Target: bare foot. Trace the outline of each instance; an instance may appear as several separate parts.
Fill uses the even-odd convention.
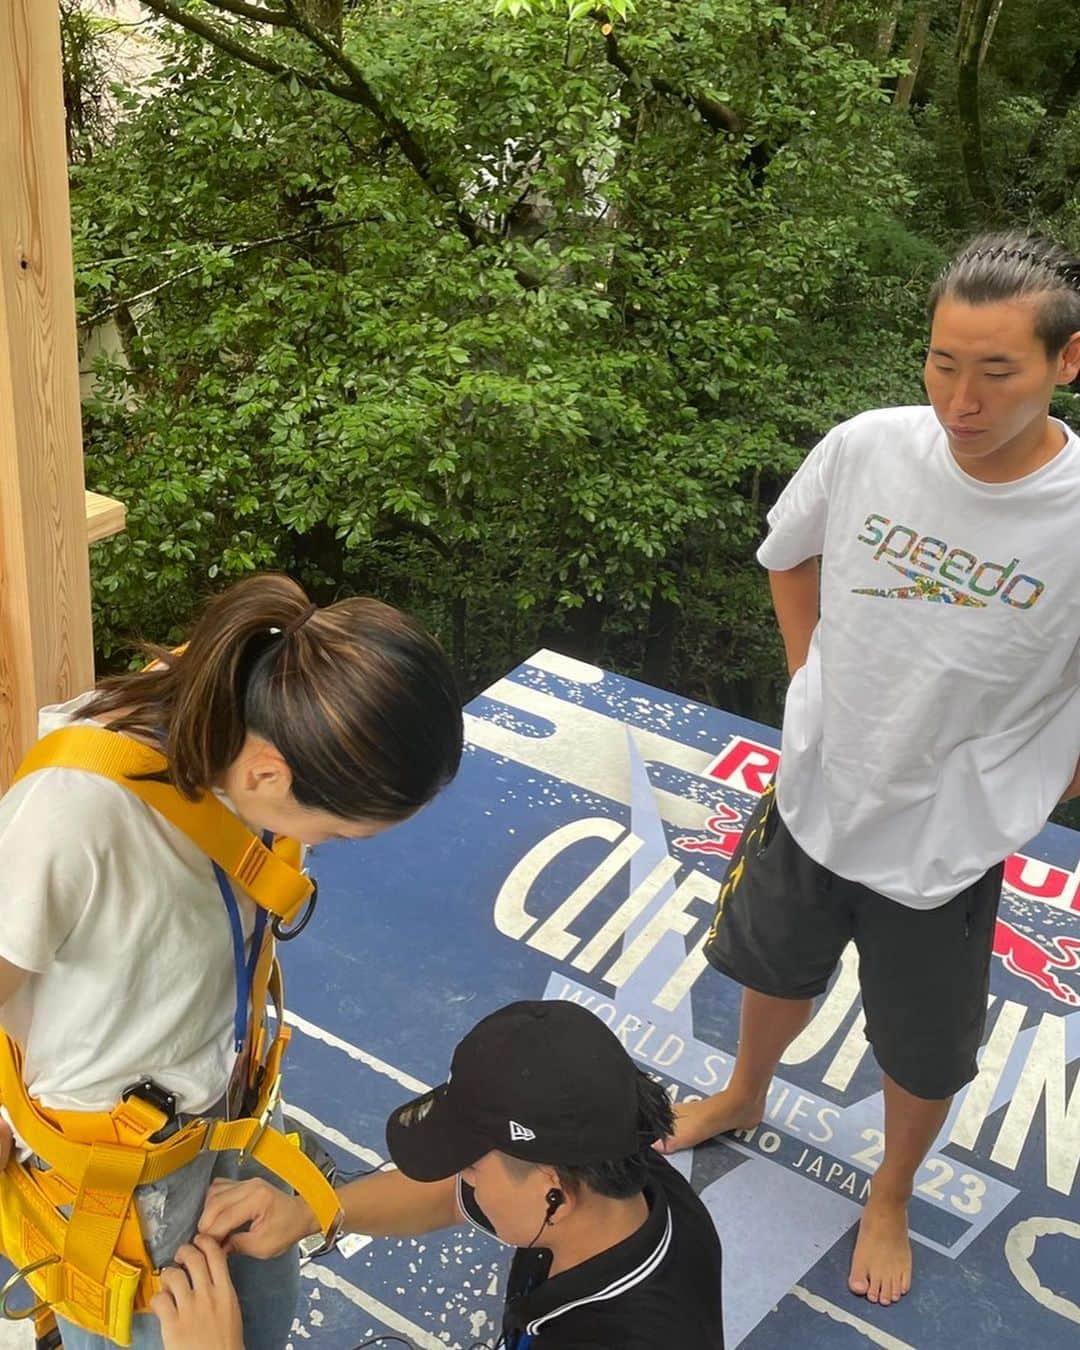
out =
[[[752,1128],[760,1123],[764,1112],[765,1095],[758,1099],[748,1099],[725,1090],[702,1100],[689,1102],[675,1106],[675,1130],[673,1134],[657,1142],[655,1146],[658,1151],[669,1154],[692,1147],[719,1134],[734,1130]]]
[[[849,1287],[853,1293],[867,1298],[869,1302],[887,1306],[898,1301],[911,1289],[912,1253],[908,1230],[907,1201],[882,1194],[879,1198],[872,1189],[861,1220],[849,1275]]]

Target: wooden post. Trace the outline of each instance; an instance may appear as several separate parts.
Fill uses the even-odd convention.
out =
[[[37,707],[69,697],[91,686],[93,671],[86,508],[84,491],[59,20],[56,0],[0,0],[0,371],[0,791],[7,785],[25,748],[35,737]]]

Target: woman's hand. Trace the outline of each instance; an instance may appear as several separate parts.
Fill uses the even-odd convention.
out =
[[[194,1244],[182,1246],[176,1254],[176,1266],[165,1269],[162,1274],[162,1290],[151,1300],[151,1310],[160,1322],[165,1350],[244,1350],[242,1322],[239,1304],[229,1276],[226,1258],[220,1246],[210,1238],[200,1234]]]
[[[211,1184],[199,1224],[199,1230],[220,1245],[226,1253],[237,1253],[261,1259],[273,1258],[299,1242],[303,1237],[319,1232],[320,1228],[314,1213],[301,1197],[288,1194],[261,1179],[239,1182],[218,1179]]]

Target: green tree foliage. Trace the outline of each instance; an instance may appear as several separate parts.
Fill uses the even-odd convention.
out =
[[[957,128],[956,7],[937,6],[909,109],[894,101],[916,4],[699,0],[599,7],[547,2],[336,0],[145,0],[164,62],[147,89],[120,91],[124,115],[71,169],[78,301],[85,332],[116,323],[123,351],[99,358],[85,425],[89,482],[127,501],[129,531],[95,554],[96,628],[106,659],[134,632],[177,638],[205,590],[258,567],[286,567],[322,597],[369,590],[422,613],[446,641],[469,693],[544,641],[759,716],[775,718],[783,676],[764,583],[752,557],[764,510],[807,447],[834,421],[871,405],[919,400],[923,293],[954,239],[986,208],[966,190]],[[1080,140],[1075,96],[1058,91],[1072,3],[1060,2],[1058,44],[1026,34],[1027,67],[1011,53],[983,64],[982,148],[995,209],[1035,219],[1068,174]],[[1056,221],[1077,237],[1076,204],[1062,200]]]

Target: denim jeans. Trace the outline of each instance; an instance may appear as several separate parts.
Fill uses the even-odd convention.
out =
[[[247,1158],[240,1167],[238,1154],[232,1152],[215,1155],[208,1153],[197,1156],[190,1164],[156,1183],[138,1188],[135,1197],[149,1254],[156,1269],[173,1260],[176,1250],[194,1235],[210,1180],[220,1177],[236,1181],[262,1177],[287,1190],[278,1179]],[[296,1247],[269,1261],[260,1261],[238,1255],[229,1258],[230,1273],[238,1296],[243,1317],[245,1350],[282,1350],[288,1341],[299,1293],[299,1261]],[[64,1350],[109,1350],[115,1343],[58,1318]],[[163,1350],[159,1324],[152,1314],[137,1314],[133,1321],[132,1350]]]

